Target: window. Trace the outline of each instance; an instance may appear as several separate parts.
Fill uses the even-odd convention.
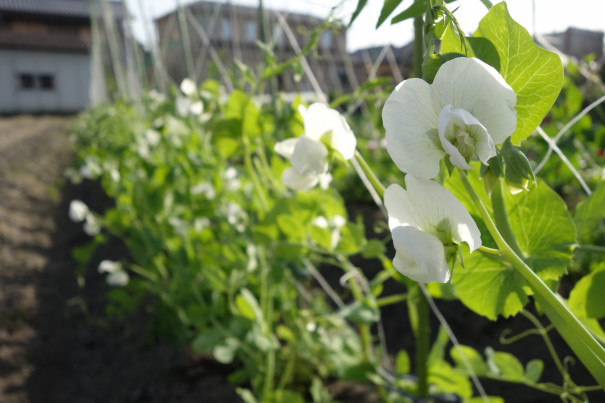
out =
[[[256,22],[254,21],[247,21],[245,25],[245,37],[246,41],[251,42],[252,42],[256,41],[257,37],[257,29]]]
[[[25,90],[29,90],[34,89],[35,85],[34,80],[34,75],[29,73],[20,73],[18,76],[18,80],[19,88]]]
[[[232,37],[231,21],[227,18],[223,18],[221,21],[221,38],[224,39],[231,39]]]
[[[330,31],[324,31],[321,35],[319,41],[320,46],[323,48],[330,48],[332,45],[332,36]]]
[[[52,74],[37,74],[37,75],[30,73],[19,73],[17,76],[17,80],[18,88],[22,90],[38,90],[49,91],[55,89],[55,76]]]
[[[38,76],[38,81],[39,87],[43,90],[53,90],[55,87],[55,83],[54,76],[49,74],[43,74]]]

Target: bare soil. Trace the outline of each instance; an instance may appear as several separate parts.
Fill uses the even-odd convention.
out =
[[[70,201],[76,198],[101,205],[107,202],[96,183],[85,183],[76,187],[64,182],[63,171],[71,164],[74,154],[67,138],[68,127],[75,118],[19,116],[0,120],[0,402],[223,402],[238,401],[234,388],[226,379],[229,369],[208,358],[171,345],[152,343],[145,339],[145,314],[138,314],[138,320],[120,325],[108,322],[104,314],[106,284],[94,269],[102,258],[120,257],[128,252],[116,241],[97,252],[87,271],[85,287],[78,287],[74,273],[76,264],[71,255],[71,249],[88,241],[80,226],[70,221],[67,214]]]

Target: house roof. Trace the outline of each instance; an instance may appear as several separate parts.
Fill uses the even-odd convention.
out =
[[[7,13],[26,15],[78,18],[90,18],[90,0],[0,0],[0,14]],[[123,11],[120,5],[112,2],[113,11],[117,18],[123,18]]]

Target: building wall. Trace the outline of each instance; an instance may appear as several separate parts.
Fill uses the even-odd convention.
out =
[[[208,48],[201,39],[199,31],[200,26],[204,30],[225,69],[234,69],[234,59],[241,61],[256,71],[258,65],[264,62],[263,54],[256,42],[261,39],[257,8],[202,2],[198,2],[188,6],[196,22],[187,21],[195,74],[199,82],[207,78],[220,78],[220,74]],[[324,93],[334,90],[350,90],[350,83],[346,76],[345,60],[347,56],[346,47],[346,38],[344,29],[338,33],[326,31],[320,38],[316,55],[312,54],[306,57]],[[173,80],[178,83],[188,75],[176,11],[156,20],[165,67]],[[275,39],[274,53],[279,63],[295,57],[295,52],[272,11],[266,10],[268,36]],[[303,48],[310,37],[308,33],[323,23],[322,19],[310,16],[297,14],[283,14],[299,45]],[[302,91],[312,91],[312,85],[306,77],[297,82],[292,71],[286,71],[279,75],[276,80],[279,90],[287,92]]]
[[[0,98],[0,113],[76,112],[85,108],[89,103],[90,59],[87,54],[15,50],[0,49],[0,87],[2,91]]]

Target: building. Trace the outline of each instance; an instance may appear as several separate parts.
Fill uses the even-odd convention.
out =
[[[177,83],[189,75],[184,52],[188,40],[191,51],[193,74],[198,82],[208,78],[219,78],[234,68],[236,59],[255,70],[264,60],[263,52],[256,42],[260,40],[259,8],[203,1],[183,6],[181,19],[188,28],[182,37],[178,11],[174,11],[155,20],[159,36],[160,48],[165,69],[170,77]],[[343,26],[336,32],[327,30],[322,33],[319,39],[317,54],[306,56],[310,69],[316,77],[320,88],[325,92],[350,90],[350,81],[347,76],[346,32]],[[281,14],[275,11],[265,10],[268,39],[274,43],[274,52],[278,62],[283,62],[295,56],[297,44],[302,48],[309,41],[309,32],[325,23],[323,19],[307,15],[288,13]],[[305,92],[315,90],[313,84],[304,73],[298,82],[292,70],[287,70],[276,78],[278,89],[285,92]],[[291,36],[295,39],[293,44]]]
[[[398,83],[396,78],[408,78],[413,70],[413,42],[411,42],[399,48],[389,45],[360,49],[354,52],[350,56],[357,78],[358,82],[363,83],[367,81],[372,73],[374,77],[391,77],[394,85]],[[378,63],[375,67],[376,60]]]
[[[82,110],[89,104],[90,70],[91,18],[88,0],[0,0],[0,89],[0,114],[57,112],[70,113]],[[112,6],[115,12],[121,13],[121,8]]]
[[[581,60],[589,54],[594,55],[596,61],[603,59],[603,45],[604,33],[599,31],[593,31],[570,27],[564,32],[542,35],[540,39],[546,40],[547,44],[554,46],[557,50],[566,55]],[[542,45],[540,40],[537,42]]]

